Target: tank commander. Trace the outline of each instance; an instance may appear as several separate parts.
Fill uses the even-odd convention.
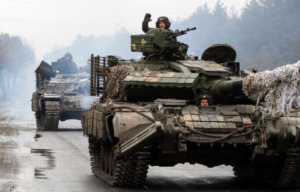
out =
[[[54,65],[55,65],[55,70],[57,70],[60,72],[58,73],[67,74],[71,74],[78,73],[79,71],[77,66],[76,63],[74,63],[72,59],[72,55],[70,53],[66,53],[64,56],[64,57],[57,59],[57,62],[51,64]]]
[[[163,16],[162,16],[158,18],[156,22],[156,28],[160,28],[165,29],[169,31],[173,31],[169,29],[171,24],[171,23],[168,18],[169,17]],[[151,14],[147,13],[146,14],[142,23],[142,30],[146,33],[150,30],[154,28],[149,28],[148,23],[153,20],[151,20]]]
[[[162,16],[158,18],[156,22],[156,28],[166,29],[167,30],[171,32],[173,32],[170,28],[171,23],[168,18],[169,17],[163,16]],[[142,23],[142,28],[143,32],[147,33],[149,31],[153,29],[154,28],[150,28],[148,25],[149,22],[152,21],[151,18],[151,14],[147,13],[146,14]],[[178,52],[184,57],[186,55],[188,47],[189,46],[181,42],[181,46],[178,48]]]

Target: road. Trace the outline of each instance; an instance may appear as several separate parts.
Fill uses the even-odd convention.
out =
[[[111,187],[93,175],[92,176],[88,151],[88,145],[87,138],[83,136],[79,121],[73,121],[60,125],[59,131],[36,131],[35,122],[30,122],[24,122],[0,123],[0,191],[52,192],[53,191],[65,192],[99,191],[133,192],[138,191],[241,191],[269,191],[270,189],[256,182],[240,179],[234,176],[230,166],[221,166],[213,168],[208,168],[201,165],[192,165],[186,164],[173,167],[150,167],[146,184],[141,188],[131,188],[127,189]]]

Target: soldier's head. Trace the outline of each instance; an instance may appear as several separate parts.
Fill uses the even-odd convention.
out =
[[[72,59],[72,57],[71,53],[67,52],[69,53],[66,53],[64,57],[66,57],[70,59]]]
[[[209,106],[211,103],[211,97],[207,94],[203,94],[201,95],[200,96],[200,106]]]
[[[156,28],[158,28],[169,29],[169,28],[171,24],[171,23],[168,18],[169,17],[162,16],[158,18],[156,24]]]
[[[201,106],[209,106],[209,101],[206,99],[202,99],[200,103]]]

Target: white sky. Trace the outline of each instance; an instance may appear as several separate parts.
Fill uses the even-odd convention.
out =
[[[200,6],[206,2],[210,8],[213,8],[217,0],[188,0],[184,1],[174,0],[151,0],[147,1],[129,0],[111,0],[107,1],[99,0],[0,0],[0,32],[20,36],[27,40],[34,47],[37,58],[37,60],[41,60],[46,52],[50,52],[53,48],[68,46],[76,37],[79,34],[83,36],[93,35],[97,36],[111,34],[119,30],[123,27],[127,30],[138,35],[142,33],[141,27],[141,23],[144,17],[145,13],[151,13],[152,17],[152,21],[148,26],[154,26],[156,19],[160,16],[167,16],[172,20],[183,19],[188,17]],[[228,9],[234,5],[236,9],[241,10],[249,0],[221,0]]]

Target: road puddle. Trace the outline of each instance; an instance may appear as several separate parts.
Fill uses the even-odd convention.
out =
[[[49,170],[55,168],[55,158],[51,149],[31,149],[31,153],[37,154],[39,155],[47,158],[46,162],[47,162],[46,166],[42,166],[36,167],[34,169],[34,177],[37,179],[47,179],[47,178],[44,172],[47,170]]]

